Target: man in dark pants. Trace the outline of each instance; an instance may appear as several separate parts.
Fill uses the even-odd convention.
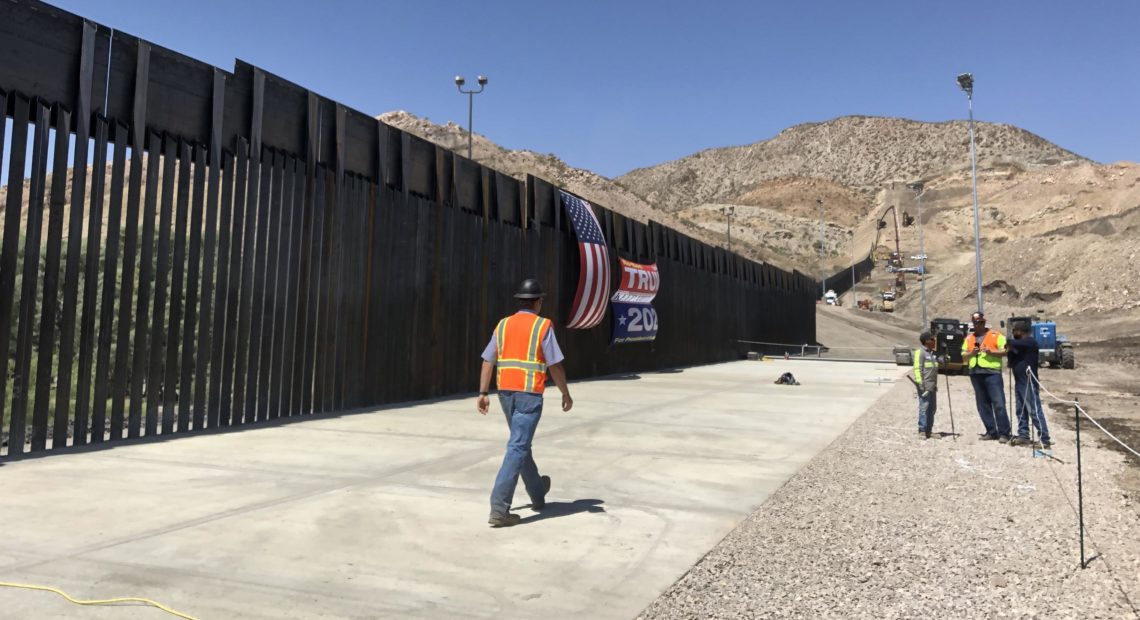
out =
[[[1009,441],[1011,432],[1009,420],[1006,411],[1004,383],[1002,376],[1002,359],[1006,354],[1006,339],[1004,335],[987,327],[984,314],[976,311],[972,316],[973,330],[963,342],[962,351],[963,362],[967,362],[979,415],[986,430],[981,436],[981,440],[998,440],[1004,443]]]
[[[520,474],[534,510],[542,510],[551,484],[550,476],[540,476],[531,451],[532,443],[542,412],[545,383],[548,371],[562,394],[562,410],[569,412],[573,404],[561,363],[564,358],[554,334],[551,321],[540,316],[544,294],[538,281],[528,279],[522,283],[516,295],[520,308],[515,314],[500,320],[484,352],[477,409],[480,414],[486,415],[489,408],[489,390],[492,374],[496,375],[499,399],[510,429],[510,436],[503,461],[492,490],[489,522],[494,528],[517,525],[522,517],[509,511]]]
[[[935,338],[929,331],[921,333],[919,340],[922,346],[914,351],[914,367],[913,371],[915,383],[919,390],[918,427],[918,432],[927,439],[931,438],[933,424],[937,405],[937,391],[938,363],[935,351],[937,346]]]
[[[1052,447],[1052,443],[1047,425],[1044,418],[1037,383],[1039,363],[1039,347],[1037,341],[1030,335],[1030,326],[1022,321],[1013,326],[1012,333],[1014,337],[1007,345],[1010,367],[1015,380],[1016,412],[1018,423],[1018,436],[1009,443],[1014,446],[1030,445],[1029,430],[1030,417],[1037,430],[1044,448]]]

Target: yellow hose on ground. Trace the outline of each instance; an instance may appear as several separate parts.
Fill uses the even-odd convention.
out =
[[[51,592],[59,595],[73,604],[87,606],[110,605],[129,602],[140,603],[151,606],[174,616],[187,620],[197,620],[193,617],[177,611],[150,599],[131,597],[100,600],[80,600],[72,597],[63,591],[54,587],[5,582],[0,582],[0,587],[4,587]]]

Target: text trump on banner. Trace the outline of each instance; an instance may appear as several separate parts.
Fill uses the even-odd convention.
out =
[[[658,325],[656,312],[651,303],[656,296],[660,285],[660,277],[656,264],[646,265],[620,259],[622,276],[620,287],[611,298],[614,318],[612,344],[652,341],[656,337]]]

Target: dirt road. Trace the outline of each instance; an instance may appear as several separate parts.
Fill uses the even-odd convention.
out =
[[[851,308],[820,305],[817,309],[817,340],[829,349],[824,355],[833,358],[892,360],[891,351],[895,346],[917,347],[918,326],[909,324],[896,317]]]

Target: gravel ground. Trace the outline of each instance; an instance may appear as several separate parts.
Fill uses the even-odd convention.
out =
[[[1084,571],[1079,568],[1075,434],[1049,410],[1057,461],[1032,457],[1032,451],[977,439],[982,429],[967,378],[950,379],[958,441],[951,436],[946,394],[940,392],[934,439],[922,440],[916,433],[916,400],[912,386],[902,378],[849,430],[813,460],[641,614],[641,618],[775,617],[920,618],[1140,618],[1140,498],[1126,494],[1116,481],[1126,464],[1123,456],[1087,439],[1100,433],[1082,424],[1082,458],[1088,557],[1097,556]]]

